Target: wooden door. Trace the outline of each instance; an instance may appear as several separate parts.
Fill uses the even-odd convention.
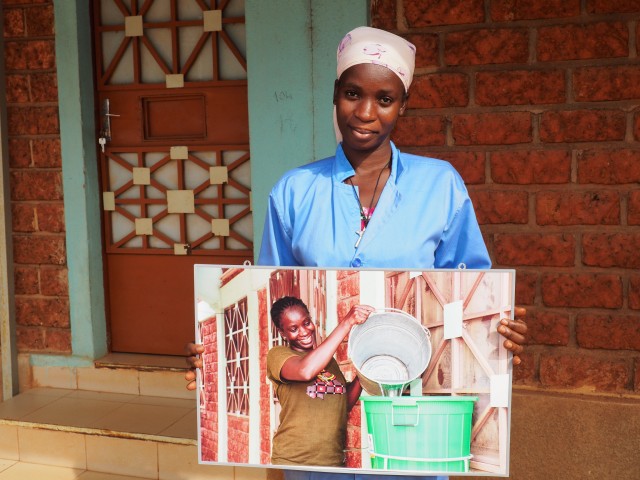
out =
[[[103,148],[100,152],[106,280],[112,351],[180,355],[185,343],[193,339],[193,265],[197,263],[238,264],[253,259],[244,11],[244,0],[93,0],[97,92]]]

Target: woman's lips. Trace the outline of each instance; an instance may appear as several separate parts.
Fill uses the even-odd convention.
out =
[[[359,137],[366,138],[373,136],[376,132],[374,131],[362,128],[355,127],[351,127],[351,129],[354,134]]]

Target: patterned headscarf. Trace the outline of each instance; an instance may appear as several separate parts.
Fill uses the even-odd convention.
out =
[[[372,63],[386,67],[398,76],[402,82],[407,92],[412,81],[415,67],[415,55],[416,49],[414,45],[401,37],[386,31],[369,27],[359,27],[346,34],[340,43],[337,50],[337,78],[339,79],[344,71],[353,66],[359,64]],[[334,108],[334,126],[338,143],[342,140],[337,124],[335,106]]]

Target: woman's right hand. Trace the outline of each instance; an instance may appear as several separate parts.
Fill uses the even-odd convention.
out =
[[[186,362],[190,369],[184,376],[187,381],[186,390],[195,390],[197,386],[196,380],[197,378],[196,373],[196,369],[202,368],[202,360],[200,356],[204,351],[204,346],[201,344],[189,343],[185,345]]]
[[[350,326],[353,326],[364,323],[368,319],[369,315],[375,311],[375,308],[367,305],[354,305],[343,319],[342,322],[349,322]]]

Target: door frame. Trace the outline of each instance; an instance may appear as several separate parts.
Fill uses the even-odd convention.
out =
[[[369,0],[352,1],[330,0],[320,2],[293,0],[245,0],[247,31],[248,63],[253,58],[261,58],[262,67],[249,70],[249,109],[251,138],[254,235],[256,256],[260,243],[268,192],[279,176],[290,168],[333,153],[335,144],[331,119],[333,80],[335,76],[335,47],[344,33],[353,27],[369,24]],[[107,332],[102,255],[100,195],[97,161],[91,18],[89,4],[86,0],[54,1],[60,129],[67,252],[74,252],[67,257],[72,345],[72,355],[30,354],[30,364],[36,366],[88,367],[107,352]],[[282,33],[296,31],[296,41],[284,42],[289,54],[268,47],[283,44]],[[277,101],[273,94],[280,91],[295,94],[285,102]],[[306,156],[292,156],[290,152],[308,152]],[[295,72],[291,71],[291,58],[295,58]],[[281,132],[281,123],[292,127]]]

